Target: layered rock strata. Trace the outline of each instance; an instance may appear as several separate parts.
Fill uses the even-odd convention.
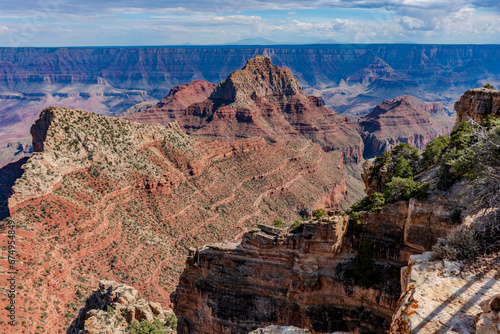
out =
[[[345,331],[365,333],[379,333],[388,332],[390,319],[395,309],[400,292],[399,269],[406,264],[410,256],[430,249],[437,239],[451,229],[454,223],[449,217],[458,207],[444,198],[432,197],[427,201],[400,202],[384,207],[379,213],[365,212],[360,214],[358,223],[350,221],[347,216],[324,217],[317,221],[307,222],[293,231],[279,231],[275,229],[262,227],[244,234],[241,243],[209,245],[188,259],[177,290],[172,296],[175,312],[179,319],[179,333],[246,333],[252,330],[270,325],[293,326],[319,332]],[[354,272],[364,271],[373,275],[370,282],[362,281]],[[363,270],[359,267],[364,260],[371,264]]]
[[[457,116],[455,124],[455,128],[462,122],[471,119],[480,124],[482,120],[489,116],[500,117],[500,91],[492,89],[482,88],[478,88],[474,89],[470,89],[465,93],[462,96],[459,101],[456,102],[454,107],[457,113]]]
[[[422,150],[430,140],[442,135],[451,133],[454,121],[454,117],[449,116],[447,112],[444,111],[442,103],[423,102],[412,96],[407,95],[401,96],[389,101],[385,101],[377,105],[372,112],[360,118],[359,122],[362,129],[362,136],[365,144],[364,157],[369,158],[380,155],[385,151],[389,151],[395,146],[403,142]]]
[[[225,80],[215,87],[207,82],[199,81],[176,87],[155,107],[144,112],[125,116],[129,119],[141,123],[155,123],[166,124],[175,119],[187,133],[196,137],[223,141],[256,136],[264,138],[270,143],[295,141],[299,139],[310,139],[317,143],[326,151],[338,150],[344,152],[344,160],[357,162],[361,159],[362,143],[356,123],[351,122],[348,118],[340,116],[325,107],[319,98],[304,93],[297,78],[293,76],[289,69],[273,65],[268,57],[257,56],[248,60],[244,68],[231,73]]]
[[[8,142],[28,135],[30,126],[37,118],[43,108],[54,105],[87,110],[106,115],[120,114],[132,105],[143,102],[158,102],[169,90],[177,85],[196,80],[219,83],[231,72],[242,67],[246,60],[258,54],[267,54],[275,64],[288,67],[310,94],[320,97],[335,111],[351,116],[361,116],[381,101],[405,94],[411,94],[427,101],[442,100],[450,111],[453,106],[449,101],[455,101],[467,88],[490,82],[497,87],[499,70],[495,65],[499,51],[498,45],[407,45],[395,44],[379,45],[350,45],[322,45],[263,47],[239,47],[229,46],[207,47],[145,47],[123,48],[117,47],[93,48],[0,48],[0,149],[4,148]],[[0,160],[0,166],[9,162]]]
[[[201,140],[185,135],[174,121],[167,126],[136,123],[77,110],[51,108],[44,110],[32,129],[35,152],[23,165],[8,202],[10,220],[15,222],[17,239],[19,283],[29,294],[16,296],[18,305],[33,305],[30,311],[19,308],[18,315],[28,332],[38,328],[51,328],[53,333],[61,332],[85,301],[80,297],[75,297],[76,289],[86,296],[102,277],[134,286],[147,299],[168,306],[170,293],[174,290],[183,267],[188,248],[222,240],[233,240],[260,222],[268,222],[278,218],[288,221],[298,218],[300,213],[326,204],[337,208],[346,195],[343,160],[340,152],[326,152],[317,144],[305,139],[287,143],[268,144],[262,137],[220,143]],[[7,234],[1,234],[0,243],[7,246]],[[6,285],[7,274],[1,274],[0,278]],[[8,264],[4,261],[0,263],[4,269]]]

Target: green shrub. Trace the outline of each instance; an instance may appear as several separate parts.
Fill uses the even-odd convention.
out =
[[[450,138],[449,147],[459,149],[459,150],[468,147],[471,142],[473,135],[473,130],[470,124],[464,121],[464,122],[460,123],[458,127],[450,134]]]
[[[357,202],[351,205],[350,209],[348,212],[373,211],[379,211],[386,203],[386,199],[383,193],[376,192],[372,194],[372,199],[371,199],[367,196],[361,199]]]
[[[444,151],[447,147],[450,141],[450,136],[444,135],[429,141],[422,155],[422,165],[433,165],[437,163],[440,159]]]
[[[388,204],[389,203],[393,203],[402,200],[407,200],[413,197],[421,200],[428,196],[429,185],[425,183],[420,184],[416,182],[411,178],[393,177],[390,181],[386,183],[385,187],[384,196]]]
[[[495,87],[489,83],[486,83],[483,87],[487,89],[494,90],[495,90]]]
[[[297,220],[295,220],[291,227],[290,231],[293,233],[298,233],[302,232],[304,227],[303,225],[303,221]]]
[[[312,211],[312,216],[316,219],[318,219],[323,216],[326,215],[326,211],[323,209],[317,209]]]
[[[395,167],[394,165],[393,173],[393,177],[395,177],[408,178],[413,177],[414,170],[412,166],[410,165],[410,161],[404,157],[400,157],[397,161]]]
[[[273,222],[273,226],[277,228],[283,229],[285,226],[285,225],[281,219],[275,219]]]
[[[379,211],[386,203],[386,199],[383,193],[376,192],[372,194],[372,203],[370,207],[369,206],[369,210],[374,211]]]
[[[165,323],[166,325],[174,330],[178,329],[177,328],[177,320],[178,322],[176,315],[171,313],[166,315]]]
[[[392,156],[398,158],[403,157],[411,161],[416,161],[420,160],[420,157],[419,150],[413,147],[406,143],[402,143],[395,146],[392,151]]]
[[[389,152],[385,152],[381,155],[377,156],[375,161],[376,161],[377,164],[385,164],[390,162],[391,158],[391,153]]]
[[[354,212],[366,211],[369,210],[369,207],[372,203],[369,197],[367,196],[363,198],[352,204],[350,208],[349,213]]]
[[[163,325],[157,320],[153,321],[155,322],[150,323],[146,321],[137,322],[137,321],[132,322],[130,329],[128,333],[131,334],[165,334],[169,333],[166,327]]]

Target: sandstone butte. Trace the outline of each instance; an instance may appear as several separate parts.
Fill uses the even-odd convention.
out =
[[[138,105],[139,112],[128,114],[123,117],[137,122],[166,124],[173,120],[177,120],[186,133],[201,138],[222,141],[238,138],[256,136],[263,137],[269,142],[292,140],[298,137],[309,138],[320,144],[324,150],[339,149],[345,151],[344,158],[346,162],[359,161],[361,153],[365,159],[379,155],[400,143],[405,142],[420,149],[424,148],[428,141],[451,131],[455,119],[444,110],[443,102],[424,102],[412,96],[406,95],[382,102],[376,106],[374,110],[360,119],[358,127],[343,117],[324,107],[318,98],[306,95],[301,89],[297,79],[287,69],[271,65],[271,59],[261,56],[249,60],[246,66],[241,70],[234,72],[218,86],[208,82],[200,80],[174,87],[167,96],[155,106]],[[375,80],[383,74],[377,73],[370,75],[359,75],[367,80]],[[359,131],[364,140],[364,151],[361,145],[357,145],[359,139],[353,130]],[[393,72],[383,76],[396,82],[399,77]],[[359,169],[354,172],[359,175]]]
[[[258,223],[269,223],[278,217],[287,223],[316,207],[337,207],[346,197],[346,179],[342,151],[325,151],[320,145],[307,138],[298,137],[294,141],[270,143],[257,137],[222,142],[211,142],[186,135],[174,121],[165,126],[157,124],[142,124],[82,111],[52,107],[43,111],[31,130],[35,152],[22,167],[22,176],[17,179],[8,200],[9,219],[16,223],[19,294],[16,301],[19,326],[28,332],[63,333],[75,317],[85,300],[100,279],[107,279],[132,285],[148,301],[161,303],[165,309],[170,305],[170,293],[174,291],[189,248],[217,241],[234,240]],[[0,332],[8,332],[7,318],[3,312]],[[6,234],[1,234],[0,244],[7,244]],[[4,271],[0,283],[5,286],[7,277]],[[0,263],[3,270],[7,268],[6,257]]]
[[[435,333],[448,332],[473,333],[497,333],[499,328],[500,294],[498,259],[493,259],[492,264],[481,270],[483,276],[477,277],[474,271],[462,275],[462,263],[446,261],[432,261],[428,252],[439,237],[447,234],[457,225],[456,216],[463,222],[474,220],[474,212],[463,196],[461,183],[457,184],[446,193],[434,187],[437,182],[432,168],[416,178],[430,183],[431,193],[426,200],[411,199],[387,205],[379,212],[360,212],[358,224],[349,225],[347,216],[333,215],[310,221],[294,228],[281,230],[261,225],[256,229],[245,233],[240,243],[219,243],[207,245],[190,256],[172,299],[179,320],[178,333],[247,333],[255,329],[273,325],[297,327],[319,332],[394,333]],[[478,89],[467,91],[457,105],[458,119],[470,118],[479,121],[488,115],[498,115],[498,102],[493,102],[498,91]],[[374,176],[373,162],[367,161],[364,165],[363,179],[369,195],[376,191],[385,171],[379,170]],[[360,263],[367,262],[378,279],[368,285],[355,279],[352,273],[355,258]],[[476,98],[490,107],[476,107],[480,104]]]
[[[298,79],[292,75],[289,69],[273,65],[268,57],[257,56],[248,60],[244,68],[233,72],[217,86],[205,81],[197,81],[173,88],[169,95],[154,107],[142,112],[125,116],[127,119],[142,123],[156,123],[165,125],[174,120],[190,135],[200,138],[221,141],[258,136],[270,143],[280,143],[293,142],[300,138],[309,139],[319,144],[325,152],[337,150],[343,152],[345,162],[360,162],[362,156],[363,144],[359,134],[357,124],[325,107],[320,98],[305,94],[300,86]]]
[[[447,112],[443,109],[443,103],[423,102],[412,96],[404,95],[391,100],[385,101],[379,104],[369,113],[360,118],[359,123],[362,129],[362,136],[365,144],[364,157],[369,158],[377,156],[403,142],[407,143],[419,149],[424,149],[426,144],[432,139],[450,133],[455,121],[454,117],[449,116]]]

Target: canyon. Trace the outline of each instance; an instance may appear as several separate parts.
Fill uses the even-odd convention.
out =
[[[455,211],[463,209],[463,205],[455,196],[451,197],[436,192],[424,201],[412,199],[385,206],[380,212],[361,212],[357,223],[345,214],[325,216],[285,230],[263,226],[245,233],[240,243],[211,244],[191,255],[186,262],[186,268],[182,274],[176,291],[171,297],[174,304],[174,311],[178,317],[178,333],[247,333],[255,329],[272,325],[293,326],[315,332],[388,333],[392,317],[397,307],[401,291],[399,271],[408,263],[410,256],[429,250],[439,237],[446,235],[456,224],[452,218]],[[371,277],[366,282],[364,277]]]
[[[38,117],[41,110],[50,106],[55,106],[86,110],[106,115],[119,115],[138,103],[155,103],[165,97],[170,89],[178,85],[201,79],[217,85],[232,72],[244,66],[247,60],[258,54],[267,55],[275,65],[289,68],[298,79],[306,93],[320,97],[328,108],[355,119],[368,112],[383,100],[391,100],[400,95],[412,95],[424,101],[435,101],[442,102],[447,113],[453,113],[453,104],[469,87],[479,87],[489,82],[497,86],[500,68],[497,64],[500,48],[494,45],[319,45],[313,46],[254,47],[234,46],[119,48],[0,48],[0,149],[6,148],[8,143],[27,136],[31,125]],[[0,167],[14,160],[9,158],[0,162]]]
[[[427,181],[429,192],[427,198],[403,200],[385,205],[377,210],[357,212],[350,217],[343,213],[328,212],[328,216],[319,216],[307,222],[297,222],[284,230],[262,225],[244,234],[240,243],[215,243],[195,250],[188,258],[175,293],[171,296],[178,319],[178,333],[246,333],[269,326],[286,326],[293,326],[315,332],[395,333],[433,333],[449,331],[465,333],[498,333],[499,291],[498,251],[475,260],[455,261],[435,259],[430,251],[439,238],[446,237],[461,224],[471,224],[477,220],[479,214],[468,201],[466,183],[458,182],[446,190],[439,189],[439,166],[434,166],[415,176],[417,182]],[[469,118],[479,121],[498,112],[495,101],[498,92],[490,89],[468,90],[456,105],[459,119]],[[381,185],[392,176],[383,159],[371,159],[364,163],[363,178],[368,196],[372,199],[382,189]],[[490,215],[495,214],[498,208],[488,208]]]
[[[52,107],[44,110],[31,129],[34,151],[33,155],[17,168],[20,172],[8,199],[9,222],[16,224],[19,265],[19,283],[23,288],[18,298],[18,318],[26,330],[33,331],[38,327],[52,328],[54,333],[64,331],[84,302],[83,297],[103,278],[132,284],[149,301],[162,303],[165,308],[170,305],[169,294],[174,290],[189,248],[220,240],[235,240],[243,233],[257,224],[279,219],[290,221],[317,207],[338,208],[352,196],[347,190],[349,179],[344,169],[343,154],[339,149],[327,152],[311,140],[299,137],[291,141],[270,144],[258,137],[222,142],[205,141],[186,135],[175,121],[167,125],[135,123],[114,117],[103,116],[83,111]],[[8,276],[3,273],[0,279],[4,284]],[[7,242],[7,236],[2,234],[0,242]]]
[[[427,200],[411,200],[390,204],[378,212],[363,212],[354,226],[348,217],[337,212],[361,197],[362,127],[383,123],[386,132],[372,134],[387,149],[398,141],[388,139],[395,128],[395,119],[419,115],[405,124],[415,133],[430,132],[415,142],[421,145],[441,133],[436,129],[449,121],[444,104],[423,102],[407,96],[384,102],[359,124],[325,107],[321,99],[307,94],[291,70],[271,64],[272,57],[256,56],[217,85],[201,79],[176,86],[158,103],[143,101],[121,117],[109,117],[86,111],[55,107],[44,109],[30,130],[33,142],[33,154],[1,168],[4,224],[8,221],[16,225],[20,290],[17,300],[19,321],[27,332],[47,328],[58,333],[66,330],[85,303],[85,298],[104,278],[132,286],[144,299],[166,308],[173,305],[179,319],[179,332],[243,332],[270,324],[294,325],[321,331],[388,329],[400,294],[399,270],[406,265],[411,256],[426,251],[456,223],[453,217],[464,206],[457,198],[435,190]],[[467,93],[456,106],[460,117],[471,108],[466,104],[477,95],[483,103],[470,115],[483,115],[485,110],[496,110],[495,90]],[[369,283],[360,280],[356,263],[367,261],[381,280]],[[321,207],[330,210],[330,215],[290,227],[291,222]],[[363,176],[369,196],[374,178],[367,162]],[[284,221],[287,228],[283,230],[268,226],[275,218]],[[15,151],[29,154],[29,149],[20,141]],[[416,136],[391,135],[402,143]],[[96,324],[105,315],[94,311]],[[371,77],[360,84],[372,84],[378,80]],[[379,59],[371,69],[386,66]],[[7,235],[0,235],[0,243],[7,243]],[[0,282],[6,284],[7,275],[1,274]],[[397,78],[394,73],[385,77],[388,81]],[[4,258],[0,264],[4,269],[8,265]],[[0,330],[8,330],[4,321]]]

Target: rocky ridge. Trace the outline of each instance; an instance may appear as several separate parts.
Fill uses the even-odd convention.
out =
[[[363,148],[356,124],[324,107],[320,99],[303,93],[297,78],[293,76],[289,69],[273,65],[268,57],[257,56],[248,60],[244,68],[232,73],[215,88],[205,82],[199,81],[174,88],[171,93],[155,107],[141,113],[124,116],[128,119],[142,123],[155,123],[166,124],[175,119],[187,133],[198,138],[223,141],[256,136],[264,138],[271,143],[310,139],[317,143],[326,151],[339,150],[343,152],[345,161],[360,161]],[[188,95],[192,97],[187,105],[178,101]],[[213,89],[205,100],[197,102],[207,95]]]
[[[16,224],[18,254],[23,263],[19,267],[19,280],[24,289],[34,293],[18,296],[19,305],[34,305],[31,311],[19,309],[19,319],[27,330],[35,331],[37,327],[50,328],[54,333],[61,332],[84,301],[81,296],[74,297],[77,289],[84,295],[102,278],[126,283],[137,289],[143,297],[169,307],[169,295],[175,288],[188,248],[222,240],[233,240],[257,224],[278,218],[288,221],[298,218],[302,212],[325,206],[338,207],[347,196],[346,179],[341,152],[327,152],[310,140],[303,139],[288,143],[268,144],[262,137],[219,143],[197,139],[183,133],[175,121],[166,126],[137,123],[78,110],[47,108],[32,128],[35,152],[22,166],[23,173],[12,188],[13,192],[8,201],[9,219]],[[7,243],[6,235],[2,234],[0,242]],[[8,275],[2,274],[0,279],[5,280]]]
[[[374,110],[359,119],[359,123],[362,129],[362,136],[365,144],[364,157],[369,158],[377,156],[381,154],[385,151],[389,151],[395,146],[403,142],[407,143],[416,148],[423,149],[430,140],[446,134],[450,134],[454,121],[454,117],[449,116],[447,112],[443,109],[443,104],[439,103],[423,102],[412,96],[404,95],[406,96],[400,96],[390,101],[385,101],[377,105]]]
[[[67,330],[67,334],[120,334],[129,332],[132,323],[145,321],[151,323],[155,320],[164,325],[166,322],[167,317],[173,318],[173,313],[164,311],[160,303],[150,302],[145,301],[133,287],[102,279],[99,283],[99,287],[86,301],[85,307],[81,309],[77,318]],[[175,328],[170,328],[170,332],[174,332]]]

